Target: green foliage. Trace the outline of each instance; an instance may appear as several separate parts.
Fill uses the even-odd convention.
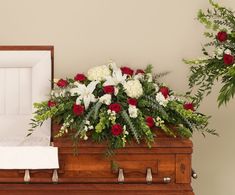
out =
[[[157,79],[167,73],[156,75],[152,78],[152,65],[148,65],[143,74],[136,76],[127,76],[118,75],[119,78],[113,78],[114,80],[123,79],[128,82],[129,80],[138,79],[144,92],[137,98],[133,99],[134,95],[130,95],[122,81],[115,85],[114,91],[118,93],[106,95],[103,86],[106,81],[94,82],[90,85],[91,81],[87,79],[76,86],[74,79],[67,78],[68,86],[61,88],[56,86],[52,91],[49,102],[34,103],[36,110],[30,124],[32,128],[28,131],[30,136],[34,129],[42,125],[44,121],[51,118],[61,126],[56,137],[62,136],[68,133],[74,142],[75,151],[80,140],[91,140],[98,143],[107,142],[106,158],[115,155],[115,149],[122,148],[128,143],[131,143],[134,139],[138,144],[144,141],[150,148],[155,139],[155,129],[152,129],[148,126],[156,126],[160,128],[167,134],[174,137],[178,136],[187,137],[191,137],[194,130],[199,130],[204,134],[205,131],[215,134],[214,130],[205,130],[208,123],[208,117],[192,111],[186,110],[184,104],[189,95],[183,96],[174,95],[173,91],[167,89],[166,85],[159,83]],[[230,76],[235,74],[235,70],[229,70],[223,78],[223,79],[229,81]],[[165,96],[161,90],[161,86],[165,87],[165,93],[170,93]],[[86,110],[84,107],[84,101],[90,105]],[[202,78],[199,76],[191,79],[194,81]],[[88,87],[93,84],[96,86],[94,90]],[[72,88],[78,92],[77,94],[71,93]],[[205,70],[195,69],[196,73]],[[133,84],[133,92],[135,92],[135,87]],[[110,66],[110,72],[114,71]],[[112,82],[111,77],[107,81]],[[74,108],[74,104],[80,105]],[[204,53],[208,52],[204,49]]]
[[[220,106],[228,103],[230,99],[234,97],[235,89],[234,79],[235,77],[235,70],[234,66],[225,65],[222,58],[225,50],[229,49],[232,53],[233,56],[235,52],[235,38],[234,34],[235,28],[235,19],[234,12],[225,7],[223,7],[211,0],[209,0],[212,8],[205,11],[201,10],[198,11],[197,19],[201,23],[206,27],[206,31],[203,35],[209,39],[210,39],[208,43],[204,44],[202,48],[203,58],[192,60],[184,60],[185,63],[191,65],[190,69],[191,73],[189,80],[190,93],[194,92],[194,88],[196,88],[196,92],[194,95],[194,102],[198,107],[203,98],[211,93],[212,88],[217,81],[222,80],[223,85],[219,93],[218,99],[218,105]],[[228,35],[228,40],[223,42],[219,42],[216,38],[217,33],[221,31],[225,31]]]
[[[124,109],[121,113],[121,115],[124,120],[130,129],[134,137],[138,144],[139,143],[140,143],[139,135],[138,132],[135,127],[129,116],[125,110]]]

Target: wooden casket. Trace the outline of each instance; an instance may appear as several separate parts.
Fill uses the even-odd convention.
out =
[[[160,132],[151,149],[145,144],[129,144],[125,148],[117,150],[114,156],[110,157],[105,156],[105,151],[107,147],[105,144],[98,144],[87,141],[78,143],[76,154],[70,138],[62,138],[54,139],[54,145],[59,148],[59,156],[60,168],[58,171],[58,180],[53,180],[53,171],[50,170],[30,171],[30,181],[24,185],[24,171],[9,170],[0,172],[0,194],[78,194],[140,194],[147,195],[145,194],[170,195],[194,195],[191,185],[191,164],[192,142],[187,139],[167,137]],[[55,132],[58,128],[55,124],[54,128]]]
[[[6,195],[17,194],[31,195],[42,194],[50,194],[54,195],[65,194],[98,194],[102,195],[107,194],[119,194],[166,195],[194,195],[191,185],[191,164],[192,142],[187,139],[169,137],[159,132],[151,149],[144,144],[131,143],[122,149],[116,150],[116,154],[111,157],[104,156],[107,146],[105,143],[101,144],[97,144],[90,141],[83,142],[79,142],[77,146],[77,153],[75,153],[73,144],[70,139],[65,137],[56,139],[52,139],[54,146],[59,148],[59,162],[60,168],[57,170],[50,169],[46,170],[18,170],[0,170],[0,194]],[[0,47],[3,50],[47,50],[51,51],[52,65],[53,63],[53,47],[7,47]],[[57,132],[60,127],[53,125],[53,132]]]

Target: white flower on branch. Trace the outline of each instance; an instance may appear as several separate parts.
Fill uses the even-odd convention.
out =
[[[76,83],[76,87],[71,89],[70,90],[71,95],[74,96],[78,96],[77,101],[76,99],[76,104],[81,104],[82,99],[83,100],[85,107],[85,109],[89,109],[88,108],[91,102],[96,102],[97,100],[94,95],[93,92],[95,90],[96,86],[98,83],[98,81],[93,81],[86,86],[84,84]]]
[[[123,75],[120,68],[115,68],[117,69],[113,69],[112,75],[106,77],[106,80],[103,85],[106,86],[110,86],[108,85],[115,86],[119,84],[119,83],[123,84],[127,83],[126,82],[127,75]]]

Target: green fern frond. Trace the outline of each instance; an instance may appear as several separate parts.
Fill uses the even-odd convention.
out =
[[[129,127],[133,135],[137,142],[138,143],[140,143],[138,132],[135,128],[135,127],[132,122],[130,118],[125,110],[124,109],[121,113],[121,115],[122,117]]]

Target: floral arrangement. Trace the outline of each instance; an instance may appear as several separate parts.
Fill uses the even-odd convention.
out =
[[[204,35],[211,40],[202,46],[202,51],[204,56],[200,58],[191,60],[184,60],[186,63],[191,65],[191,74],[189,80],[189,85],[192,90],[196,86],[198,86],[196,95],[195,93],[194,103],[198,105],[205,95],[209,95],[215,82],[216,81],[220,80],[223,85],[219,93],[218,100],[219,106],[228,102],[234,96],[235,92],[235,63],[234,59],[235,55],[235,19],[234,12],[213,2],[214,1],[210,0],[209,1],[213,8],[206,11],[199,10],[197,18],[207,29]]]
[[[36,111],[31,123],[32,127],[29,131],[29,135],[32,134],[34,129],[42,124],[47,119],[51,118],[61,126],[56,138],[67,134],[71,135],[76,140],[80,139],[85,140],[92,139],[93,141],[100,142],[104,141],[108,142],[108,148],[112,149],[124,147],[126,143],[134,139],[138,143],[144,140],[150,147],[154,140],[156,133],[160,129],[169,135],[174,137],[179,136],[188,138],[192,136],[193,131],[197,130],[203,133],[206,131],[210,133],[215,134],[214,130],[207,129],[208,121],[209,117],[196,112],[194,106],[190,101],[190,98],[185,96],[178,96],[165,85],[157,81],[158,75],[152,75],[152,66],[150,65],[144,70],[139,69],[135,71],[128,67],[124,67],[118,68],[114,61],[110,63],[92,68],[88,71],[87,75],[78,73],[74,78],[60,79],[54,83],[55,87],[51,92],[50,100],[34,104]]]

